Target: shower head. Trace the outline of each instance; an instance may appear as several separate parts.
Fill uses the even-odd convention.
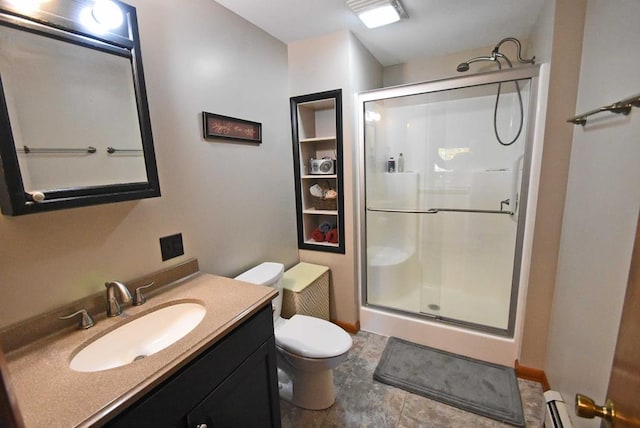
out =
[[[470,67],[469,68],[469,63],[465,62],[461,63],[457,66],[457,71],[460,72],[464,72],[468,71]]]

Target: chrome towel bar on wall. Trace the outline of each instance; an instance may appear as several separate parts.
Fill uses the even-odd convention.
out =
[[[632,107],[640,107],[640,95],[637,95],[615,102],[609,105],[598,108],[574,117],[567,120],[567,122],[577,125],[585,125],[589,116],[602,112],[609,111],[618,114],[628,115],[630,112]]]

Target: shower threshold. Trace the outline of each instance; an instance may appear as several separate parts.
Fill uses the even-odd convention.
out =
[[[432,314],[410,313],[369,304],[360,308],[360,322],[362,330],[382,335],[396,337],[416,343],[494,363],[512,367],[517,356],[518,345],[513,337],[508,337],[506,331],[448,319]]]

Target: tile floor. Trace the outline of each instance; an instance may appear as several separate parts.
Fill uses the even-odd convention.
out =
[[[392,427],[439,427],[463,428],[472,427],[490,428],[511,426],[434,401],[373,380],[373,374],[388,338],[368,332],[361,331],[353,337],[354,343],[347,361],[341,364],[334,372],[334,378],[336,401],[331,408],[320,411],[313,411],[301,409],[281,400],[282,426],[300,428],[325,427],[373,427],[377,428]],[[544,419],[544,401],[540,384],[518,379],[523,404],[527,427],[542,427]]]

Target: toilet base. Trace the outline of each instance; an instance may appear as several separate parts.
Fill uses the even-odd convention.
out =
[[[279,368],[278,371],[278,381],[280,394],[280,398],[293,404],[298,407],[311,410],[321,410],[332,406],[335,401],[334,387],[333,382],[333,370],[331,369],[309,372],[300,371],[296,373],[295,379],[291,379],[285,371]]]

